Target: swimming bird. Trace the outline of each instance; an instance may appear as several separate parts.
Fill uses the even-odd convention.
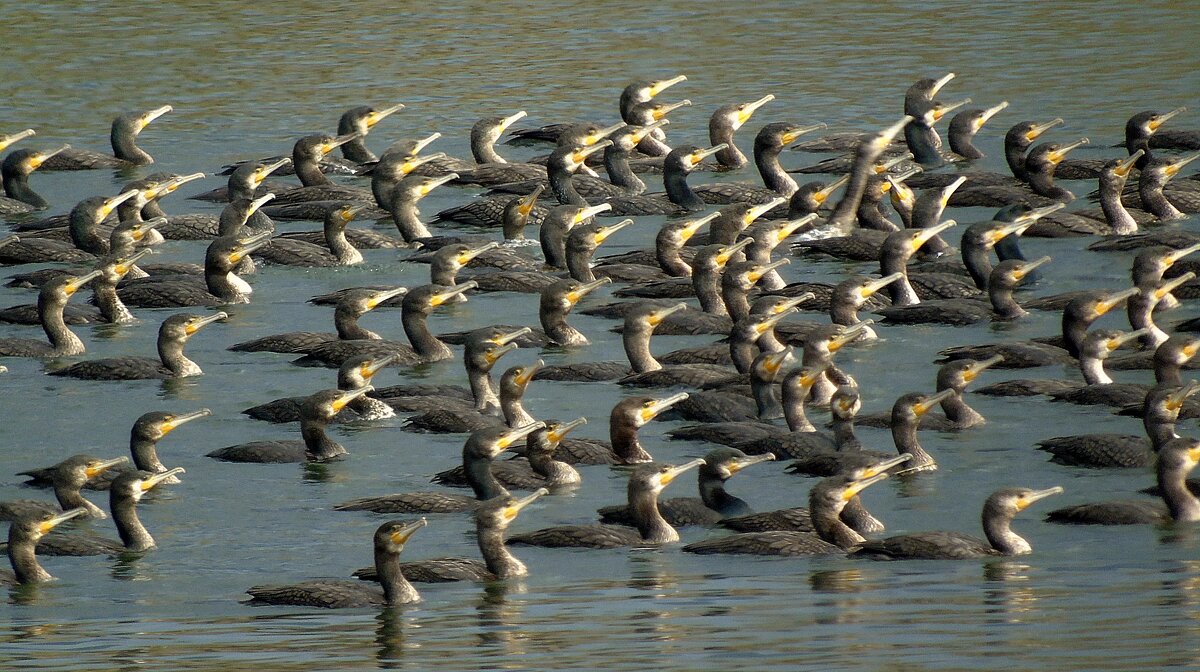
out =
[[[205,326],[229,317],[224,311],[205,316],[183,313],[170,316],[160,325],[157,343],[159,359],[140,357],[118,357],[83,361],[51,371],[49,375],[95,380],[133,380],[177,378],[202,375],[203,371],[197,364],[184,355],[184,347],[189,339]]]
[[[166,105],[149,111],[123,113],[114,119],[111,126],[110,139],[113,155],[93,151],[74,148],[59,153],[40,168],[44,171],[83,170],[106,168],[127,168],[148,165],[154,163],[154,158],[136,145],[136,137],[153,121],[173,110],[172,106]]]

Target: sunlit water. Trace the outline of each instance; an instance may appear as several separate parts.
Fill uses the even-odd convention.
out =
[[[408,434],[398,419],[333,429],[351,456],[328,466],[223,464],[203,457],[211,449],[248,440],[298,436],[295,426],[270,426],[239,415],[248,405],[334,386],[333,371],[292,367],[291,356],[226,352],[227,345],[268,333],[328,327],[331,311],[304,303],[312,295],[360,283],[426,283],[428,270],[383,250],[367,252],[364,266],[339,270],[267,269],[252,278],[254,303],[230,307],[231,319],[196,336],[187,349],[208,375],[176,383],[97,383],[45,377],[43,362],[9,359],[0,409],[0,498],[30,497],[13,473],[79,453],[124,454],[130,425],[143,411],[211,408],[214,416],[180,428],[159,446],[165,463],[188,469],[182,484],[149,494],[140,512],[161,548],[138,558],[47,558],[44,563],[60,582],[11,592],[0,610],[0,668],[74,669],[623,668],[1068,669],[1196,667],[1200,594],[1197,530],[1137,528],[1066,529],[1041,523],[1045,503],[1019,517],[1016,526],[1036,552],[1015,560],[881,564],[848,560],[697,557],[666,548],[602,551],[520,549],[532,575],[503,585],[421,585],[424,602],[407,608],[329,613],[304,608],[253,608],[239,603],[250,584],[347,574],[370,561],[369,538],[382,517],[330,511],[330,505],[356,496],[432,488],[428,476],[457,462],[463,437]],[[1114,156],[1125,119],[1138,110],[1197,105],[1197,12],[1181,3],[976,4],[960,3],[661,3],[607,7],[571,1],[512,4],[445,2],[420,8],[330,1],[269,6],[226,2],[25,4],[5,9],[4,133],[31,126],[40,134],[22,145],[105,147],[109,119],[118,112],[170,104],[176,109],[142,133],[141,145],[159,160],[152,170],[212,172],[231,160],[284,153],[301,134],[332,130],[340,112],[351,105],[405,103],[409,108],[378,125],[368,140],[377,151],[395,139],[444,133],[435,149],[465,156],[467,128],[481,116],[527,109],[532,123],[578,118],[614,120],[616,95],[633,78],[687,74],[689,81],[663,95],[695,104],[672,115],[671,138],[704,144],[707,117],[719,104],[776,95],[738,136],[747,153],[758,126],[772,121],[827,122],[832,130],[873,129],[898,118],[903,90],[918,77],[958,72],[943,97],[1012,105],[980,134],[984,169],[1002,170],[999,136],[1018,119],[1066,118],[1055,139],[1093,138],[1082,156]],[[941,471],[874,487],[863,498],[893,532],[940,528],[978,533],[979,504],[997,486],[1063,487],[1053,506],[1123,495],[1152,481],[1150,473],[1085,471],[1052,465],[1031,446],[1043,437],[1088,431],[1140,432],[1137,420],[1042,400],[972,398],[990,424],[963,434],[922,436]],[[838,359],[863,385],[866,411],[884,410],[905,390],[932,390],[934,351],[950,345],[1055,333],[1058,316],[1038,313],[1011,328],[885,327],[881,344],[844,350]],[[1030,240],[1026,251],[1055,257],[1037,293],[1127,284],[1130,255],[1084,254],[1080,240]],[[527,406],[538,416],[593,419],[580,435],[605,436],[607,409],[623,392],[614,385],[537,382],[530,387]],[[522,514],[514,529],[593,520],[596,507],[624,499],[624,476],[605,467],[584,467],[584,485],[575,495],[544,500]],[[489,295],[434,313],[434,332],[502,323],[536,324],[536,301],[527,295]],[[759,510],[803,503],[810,483],[768,464],[744,471],[729,486]],[[91,357],[152,353],[157,324],[172,311],[138,311],[139,325],[81,329]],[[467,516],[436,516],[410,543],[406,558],[476,554]],[[132,176],[99,172],[34,175],[33,183],[62,213],[83,196],[109,192]],[[594,345],[579,351],[516,352],[503,363],[621,358],[609,321],[573,316]],[[649,451],[665,462],[702,455],[704,444],[667,443],[660,422],[641,431]],[[461,360],[378,376],[381,385],[416,379],[462,383]],[[649,216],[609,240],[601,254],[649,245],[663,219]],[[784,277],[828,281],[860,267],[796,260]],[[421,203],[426,215],[471,197],[466,191],[444,187]],[[197,261],[203,243],[168,243],[156,259]],[[381,310],[364,319],[372,329],[400,337],[397,313]],[[171,213],[217,210],[176,196],[164,204]],[[659,337],[655,351],[704,343],[704,338]],[[0,305],[31,302],[28,290],[1,289]],[[890,449],[887,433],[863,429],[868,446]],[[689,477],[668,489],[668,496],[693,495]],[[36,328],[2,327],[0,336],[36,336]],[[980,221],[988,210],[957,210],[959,221]],[[1147,381],[1147,372],[1122,372],[1118,380]],[[706,537],[705,529],[684,529],[684,542]],[[505,147],[518,160],[542,150]],[[815,158],[785,152],[789,167]],[[1187,305],[1164,322],[1196,313]],[[1200,126],[1187,114],[1172,125]],[[194,191],[222,184],[213,176]]]

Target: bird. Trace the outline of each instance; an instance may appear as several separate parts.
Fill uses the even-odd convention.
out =
[[[170,316],[160,325],[157,342],[159,359],[128,356],[83,361],[50,371],[50,375],[95,380],[134,380],[178,378],[203,375],[202,369],[184,354],[184,346],[193,335],[209,324],[227,319],[229,315],[223,311],[207,315],[183,313]]]

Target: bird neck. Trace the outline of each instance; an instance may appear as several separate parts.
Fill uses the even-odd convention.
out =
[[[880,207],[879,201],[867,201],[865,198],[860,204],[856,212],[858,223],[860,228],[889,232],[899,231],[899,227],[893,222],[887,219]]]
[[[962,259],[967,270],[975,284],[977,289],[986,290],[989,284],[989,277],[993,269],[990,259],[989,250],[977,241],[964,238],[961,253]]]
[[[1104,368],[1102,359],[1085,355],[1081,357],[1079,361],[1081,371],[1087,385],[1105,385],[1112,384],[1113,380],[1107,373]]]
[[[176,376],[181,377],[201,374],[202,372],[199,366],[184,355],[186,341],[169,338],[159,338],[157,344],[158,353],[162,364]]]
[[[1173,414],[1169,415],[1159,414],[1148,409],[1143,418],[1143,426],[1151,442],[1152,448],[1156,453],[1169,441],[1178,437],[1175,431],[1175,423],[1177,415]]]
[[[71,213],[69,219],[69,234],[74,245],[78,248],[98,256],[109,255],[110,248],[109,241],[100,236],[98,230],[98,223],[95,219],[95,213],[88,209],[82,208]]]
[[[54,493],[61,508],[65,511],[80,507],[87,509],[89,517],[98,518],[106,518],[105,512],[97,506],[83,497],[79,486],[75,484],[54,483]]]
[[[306,157],[297,156],[294,152],[293,157],[293,162],[295,174],[304,186],[323,186],[332,184],[331,180],[322,172],[317,161],[305,156]]]
[[[888,284],[886,288],[892,304],[897,306],[914,305],[919,304],[920,300],[909,280],[907,270],[907,257],[889,252],[885,250],[880,259],[881,275],[888,275],[894,273],[901,273],[902,277],[898,280]]]
[[[427,314],[423,311],[411,309],[402,309],[401,321],[405,333],[416,353],[423,358],[430,360],[452,358],[453,354],[449,347],[432,334],[428,328],[427,319]]]
[[[500,408],[500,400],[495,390],[490,372],[491,371],[472,366],[467,371],[469,384],[475,404],[475,409],[482,413],[494,414]]]
[[[15,534],[13,530],[17,527],[14,523],[10,528],[8,540],[8,555],[17,581],[21,584],[26,584],[49,581],[54,578],[38,563],[35,552],[36,543],[31,539]]]
[[[358,322],[359,316],[352,311],[339,307],[335,309],[334,324],[340,340],[377,340],[382,339],[378,334],[362,327]]]
[[[958,124],[954,123],[958,118],[952,119],[947,134],[949,144],[951,151],[967,160],[983,159],[986,155],[973,145],[973,139],[975,134],[972,130],[970,124]]]
[[[39,295],[38,304],[39,318],[43,329],[55,353],[59,356],[73,356],[82,354],[86,351],[83,342],[67,327],[63,315],[65,304],[52,299],[46,301]]]
[[[994,549],[1004,555],[1009,556],[1027,554],[1032,551],[1030,544],[1011,529],[1012,515],[1004,512],[992,510],[991,507],[985,506],[982,522],[986,538]]]
[[[371,173],[371,189],[376,205],[382,209],[390,211],[392,207],[394,192],[399,179],[394,170],[390,170],[378,163],[376,167]]]
[[[534,449],[527,451],[527,458],[531,467],[535,473],[546,479],[550,485],[580,482],[580,478],[578,472],[570,464],[554,459],[554,448],[548,449]]]
[[[680,539],[677,531],[665,520],[658,509],[657,494],[652,491],[635,491],[631,490],[628,495],[628,503],[635,525],[644,541],[657,544],[676,542]]]
[[[754,359],[758,353],[757,343],[750,339],[743,329],[735,327],[730,336],[729,343],[730,355],[736,370],[742,374],[748,373],[752,368]]]
[[[782,386],[782,405],[784,417],[790,432],[815,432],[816,428],[806,416],[805,407],[806,398],[808,390],[804,389],[799,383],[799,376],[786,378]]]
[[[664,168],[663,178],[665,191],[670,201],[688,211],[697,211],[706,208],[706,204],[687,183],[688,172],[672,162],[668,161]],[[643,143],[651,137],[643,138]]]
[[[342,145],[340,149],[343,157],[348,161],[360,164],[370,162],[377,161],[377,157],[368,149],[365,143],[365,137],[357,137]],[[339,135],[353,133],[355,129],[348,127],[344,131],[340,126],[338,131]]]
[[[31,206],[40,209],[48,207],[48,203],[30,187],[26,174],[18,172],[3,174],[3,186],[5,194],[10,198],[18,200]]]
[[[566,268],[566,237],[568,233],[567,225],[559,221],[553,221],[548,217],[540,228],[539,233],[539,242],[546,265],[553,269],[561,270]]]
[[[394,224],[405,241],[410,243],[419,238],[431,237],[431,232],[420,220],[420,214],[415,202],[402,194],[404,190],[396,189],[394,198],[389,209],[391,211]]]
[[[751,392],[756,404],[757,417],[763,420],[781,417],[782,409],[773,380],[767,380],[752,373],[751,378]]]
[[[595,281],[596,277],[593,272],[590,263],[596,248],[595,244],[589,244],[591,240],[591,235],[569,235],[566,240],[565,248],[567,269],[570,277],[580,282],[586,283]]]
[[[721,294],[720,269],[707,265],[693,266],[692,281],[693,290],[700,304],[702,311],[712,315],[727,316],[728,312]]]
[[[551,189],[560,204],[582,207],[588,207],[589,203],[576,189],[573,183],[573,174],[564,167],[560,166],[548,166],[548,178]]]
[[[477,540],[480,552],[489,571],[500,579],[504,579],[528,575],[528,570],[526,565],[510,553],[504,541],[505,529],[494,526],[477,524]]]
[[[301,418],[301,432],[305,445],[305,452],[307,460],[311,462],[322,462],[330,460],[347,453],[345,448],[328,437],[325,428],[328,422],[322,419]]]
[[[470,139],[470,148],[473,158],[477,164],[508,164],[507,160],[498,154],[491,138],[485,133],[478,133],[472,132]]]
[[[810,498],[810,514],[814,528],[820,538],[843,549],[848,549],[866,541],[860,534],[845,524],[841,519],[841,514],[844,504],[837,506],[832,506],[816,498]]]
[[[363,262],[363,256],[346,237],[344,226],[330,223],[325,223],[324,228],[324,236],[327,246],[336,258],[339,264],[346,265],[357,264]]]
[[[940,137],[934,128],[922,122],[918,119],[906,125],[904,129],[904,135],[909,150],[913,155],[915,161],[925,168],[940,165],[944,162],[939,150],[942,144]]]
[[[867,150],[866,143],[860,143],[851,169],[850,176],[841,200],[837,204],[826,223],[847,234],[854,223],[857,211],[870,177],[873,173],[872,164],[875,158],[874,152]]]
[[[1087,335],[1087,331],[1094,320],[1082,318],[1068,310],[1064,310],[1062,321],[1062,333],[1065,347],[1072,358],[1080,358],[1082,350],[1082,344]]]
[[[1106,220],[1112,228],[1114,235],[1130,235],[1137,232],[1138,224],[1125,207],[1122,201],[1122,193],[1127,180],[1128,179],[1109,174],[1109,171],[1104,171],[1100,177],[1099,198],[1100,204]]]
[[[614,453],[618,456],[620,464],[634,464],[653,461],[652,456],[640,445],[637,428],[633,424],[622,418],[610,419],[610,440]]]
[[[858,308],[853,298],[845,295],[839,292],[835,292],[831,297],[830,310],[831,323],[846,326],[850,326],[858,323],[860,319],[857,312]]]
[[[106,282],[100,282],[99,277],[93,285],[94,302],[102,315],[107,322],[114,324],[131,322],[135,319],[131,312],[120,299],[115,286]]]
[[[418,592],[404,576],[401,570],[398,553],[391,553],[386,549],[376,548],[374,554],[376,571],[384,594],[385,602],[390,605],[410,603],[420,600]]]
[[[136,144],[136,135],[125,128],[119,128],[115,123],[110,132],[110,141],[114,154],[118,158],[137,165],[145,165],[154,163],[154,159],[147,153],[139,148]]]
[[[1004,147],[1005,160],[1015,178],[1023,182],[1028,182],[1029,178],[1025,165],[1026,152],[1030,146],[1030,142],[1026,140],[1024,133],[1007,134]]]
[[[1157,472],[1157,480],[1161,495],[1174,521],[1193,522],[1200,521],[1200,501],[1190,491],[1185,480],[1186,472],[1178,466],[1168,465],[1166,460],[1160,460]]]
[[[1036,166],[1026,162],[1028,182],[1034,193],[1052,199],[1068,203],[1074,200],[1075,196],[1068,190],[1056,184],[1054,180],[1054,164],[1039,162]]]
[[[862,446],[861,442],[857,437],[855,433],[854,420],[853,416],[844,417],[835,415],[831,425],[832,432],[835,446],[838,451],[843,451],[860,450]]]
[[[621,188],[628,194],[633,195],[644,193],[646,189],[646,185],[632,170],[629,163],[629,153],[614,144],[606,148],[604,152],[604,165],[609,179],[612,184]]]
[[[937,468],[935,460],[923,449],[918,440],[916,422],[903,418],[898,418],[893,414],[891,430],[893,440],[899,454],[907,454],[912,455],[912,459],[906,464],[905,470],[933,470]]]
[[[464,446],[463,462],[464,474],[477,499],[483,501],[499,496],[506,496],[510,494],[494,475],[492,471],[492,459],[469,453]]]
[[[748,298],[748,289],[741,286],[735,274],[727,273],[722,277],[721,297],[726,309],[726,313],[736,322],[745,320],[750,315],[750,304]]]
[[[500,399],[500,410],[507,426],[514,428],[530,424],[537,421],[523,406],[523,397],[520,393],[507,390],[501,390]]]
[[[231,270],[210,269],[206,266],[205,273],[205,282],[207,290],[222,301],[228,303],[249,303],[249,292],[244,291],[250,287]]]
[[[1154,175],[1154,171],[1143,171],[1139,180],[1139,192],[1144,208],[1160,219],[1168,220],[1182,218],[1184,215],[1165,196],[1163,192],[1164,183]]]
[[[158,457],[156,450],[156,442],[134,435],[130,441],[130,449],[134,465],[139,470],[155,473],[161,473],[168,470]]]
[[[961,390],[956,389],[954,394],[941,401],[941,408],[948,419],[957,425],[974,425],[982,422],[986,419],[966,402]],[[937,390],[941,392],[946,386],[939,385]]]
[[[676,244],[669,235],[660,234],[656,240],[655,251],[655,258],[660,267],[669,277],[689,277],[692,273],[692,267],[681,258],[681,246]]]
[[[110,506],[114,523],[116,527],[120,538],[126,549],[130,551],[144,551],[155,547],[155,541],[148,531],[141,523],[136,510],[136,501],[132,498],[119,492],[115,489],[110,492]]]
[[[647,329],[627,328],[622,331],[622,340],[626,356],[634,372],[639,373],[659,370],[663,368],[653,355],[650,349],[650,333]]]
[[[724,481],[713,475],[702,475],[699,479],[699,489],[701,500],[707,508],[723,515],[741,515],[729,513],[734,510],[748,508],[747,504],[741,499],[729,494],[724,487]]]
[[[1009,320],[1016,319],[1027,314],[1025,310],[1015,301],[1013,294],[1013,288],[1004,283],[996,282],[986,286],[988,296],[994,312],[1002,319]]]
[[[636,149],[644,155],[652,157],[659,157],[667,155],[671,151],[671,147],[664,142],[665,135],[661,129],[655,129],[652,133],[645,136],[639,142]]]
[[[798,183],[784,170],[779,161],[779,155],[783,148],[775,143],[761,148],[756,144],[754,154],[755,164],[765,185],[782,196],[790,198],[798,189]],[[718,160],[724,165],[730,165],[721,160],[718,153]],[[735,149],[731,141],[730,141],[729,149]]]
[[[1139,341],[1146,347],[1152,349],[1170,337],[1153,322],[1153,309],[1160,301],[1151,295],[1157,288],[1157,282],[1133,296],[1128,299],[1126,306],[1127,317],[1131,326],[1135,330],[1146,329],[1149,333],[1139,337]]]

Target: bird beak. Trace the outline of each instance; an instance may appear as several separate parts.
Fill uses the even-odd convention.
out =
[[[217,321],[227,319],[229,314],[221,311],[211,315],[195,319],[186,326],[185,332],[189,337],[204,327]]]
[[[996,355],[987,359],[977,362],[966,369],[963,374],[964,381],[970,382],[974,380],[985,370],[990,367],[1003,361],[1003,355]]]
[[[527,112],[523,110],[502,119],[499,128],[500,133],[504,132],[514,123],[527,116]]]
[[[261,233],[241,240],[240,239],[239,243],[229,255],[229,262],[236,263],[253,251],[258,249],[270,243],[271,231],[265,231]]]
[[[770,353],[764,360],[764,365],[770,375],[777,375],[779,371],[793,355],[795,349],[791,346],[787,346],[784,350],[774,353]]]
[[[1002,101],[1002,102],[993,107],[985,109],[981,116],[974,121],[974,131],[978,132],[983,126],[988,121],[996,114],[1005,109],[1010,105],[1007,101]]]
[[[790,145],[803,135],[818,130],[822,130],[827,128],[827,124],[823,123],[816,124],[790,129],[782,135],[781,140],[784,146]]]
[[[1027,141],[1031,142],[1039,137],[1047,131],[1056,126],[1063,124],[1064,120],[1061,118],[1056,118],[1051,121],[1033,126],[1025,135]]]
[[[669,316],[687,308],[687,304],[683,303],[679,303],[673,306],[655,311],[648,316],[647,321],[651,327],[657,326],[663,322]]]
[[[776,96],[769,94],[756,101],[746,104],[737,112],[737,124],[739,127],[751,118],[754,113],[765,104],[774,100]],[[790,141],[784,143],[788,145]]]
[[[583,208],[575,217],[572,224],[579,224],[596,215],[602,212],[608,211],[612,209],[611,203],[602,203],[597,205]]]
[[[1121,177],[1126,177],[1132,169],[1136,163],[1145,153],[1145,149],[1138,149],[1127,158],[1119,163],[1114,170],[1114,173]]]
[[[849,175],[845,175],[832,182],[828,185],[813,194],[813,198],[818,204],[822,204],[831,196],[833,192],[845,185],[849,179]]]
[[[444,303],[448,300],[467,291],[478,287],[478,283],[474,281],[469,281],[451,287],[446,291],[432,295],[430,301],[431,306],[435,307]]]
[[[360,372],[365,379],[369,380],[381,370],[391,364],[399,358],[395,354],[372,360],[361,367]]]
[[[951,228],[958,223],[954,220],[946,220],[945,222],[929,228],[922,229],[913,236],[912,243],[912,250],[917,250],[936,235]]]
[[[843,501],[849,501],[859,494],[861,491],[874,484],[887,479],[889,475],[885,471],[866,478],[854,481],[846,485],[843,491],[842,496]]]
[[[693,468],[706,464],[705,459],[696,459],[680,465],[670,467],[657,475],[660,487],[664,487],[670,483],[681,474]]]
[[[45,535],[56,526],[71,519],[87,514],[88,510],[83,507],[78,507],[54,516],[47,519],[38,524],[37,529],[39,536]]]
[[[652,98],[668,88],[674,85],[687,80],[687,76],[681,75],[670,79],[653,82],[649,88],[649,95]]]
[[[805,302],[816,298],[815,294],[811,292],[805,292],[797,296],[792,297],[776,304],[771,309],[771,313],[781,313],[789,310],[790,308],[797,307]]]
[[[501,449],[505,449],[517,441],[523,439],[537,430],[545,428],[546,422],[536,421],[511,430],[503,435],[498,439],[497,444]]]
[[[3,151],[20,140],[36,135],[36,131],[33,129],[27,129],[11,135],[0,136],[0,151]]]
[[[1018,510],[1023,510],[1032,504],[1044,498],[1062,493],[1064,490],[1060,485],[1040,491],[1035,491],[1023,496],[1017,500],[1016,506]]]
[[[1047,157],[1049,161],[1056,165],[1066,158],[1066,155],[1071,151],[1083,145],[1089,144],[1089,139],[1085,137],[1072,143],[1064,145],[1048,153]]]
[[[955,389],[946,389],[926,397],[918,403],[914,404],[913,409],[915,413],[918,417],[922,416],[942,401],[956,394]]]
[[[420,529],[426,526],[428,521],[423,517],[415,521],[404,525],[398,530],[394,532],[390,535],[390,542],[396,545],[403,545]]]
[[[398,104],[391,107],[369,113],[365,119],[366,127],[371,128],[387,117],[405,108],[405,104]]]
[[[787,316],[792,313],[798,312],[798,308],[793,307],[780,311],[757,322],[753,323],[753,329],[756,335],[760,336],[771,330],[783,319]]]
[[[113,265],[113,271],[118,275],[122,277],[128,273],[137,262],[152,252],[150,249],[144,249],[131,256],[121,260]]]
[[[361,387],[351,390],[345,392],[331,402],[331,406],[335,412],[340,412],[347,404],[375,389],[370,385],[366,385]]]
[[[654,400],[640,410],[640,416],[643,423],[649,421],[662,412],[674,405],[688,398],[688,393],[681,392],[666,398]]]
[[[100,461],[93,463],[85,469],[85,473],[88,479],[94,477],[115,466],[129,461],[127,457],[122,456],[113,459]]]
[[[251,201],[249,209],[247,214],[249,215],[255,212],[265,204],[271,201],[276,197],[274,193],[268,193]]]
[[[81,276],[76,277],[70,281],[65,285],[64,290],[69,297],[77,292],[81,287],[86,286],[89,282],[102,274],[102,270],[95,270]]]
[[[963,106],[972,102],[970,98],[966,98],[951,104],[945,105],[936,105],[932,111],[933,121],[937,121],[941,119],[951,112]]]
[[[905,126],[913,120],[913,117],[905,115],[901,120],[879,132],[871,141],[878,150],[881,150],[891,143],[894,138],[902,131]]]
[[[941,203],[943,208],[947,206],[950,199],[953,194],[961,185],[967,181],[967,177],[961,176],[942,190],[941,199]]]
[[[801,370],[799,376],[799,381],[801,388],[806,390],[812,387],[819,378],[825,371],[827,367],[815,368],[817,367],[808,367]]]
[[[720,252],[716,256],[716,260],[718,267],[724,267],[732,257],[735,254],[751,244],[754,240],[750,238],[744,238],[731,245],[724,246]]]
[[[607,147],[613,143],[601,144],[599,143],[613,133],[625,127],[627,125],[622,121],[607,127],[601,128],[592,134],[585,137],[583,144],[586,146],[594,146],[599,144],[600,148]]]
[[[1183,248],[1177,250],[1173,250],[1163,255],[1164,262],[1169,265],[1173,264],[1182,258],[1200,250],[1200,243]]]
[[[861,288],[859,292],[862,299],[867,299],[888,285],[902,278],[904,274],[897,272],[888,275],[868,283]]]
[[[935,81],[934,85],[929,94],[930,98],[934,96],[948,83],[956,76],[954,72],[950,72]]]
[[[909,461],[913,458],[911,454],[902,454],[895,457],[884,460],[869,467],[864,470],[864,478],[870,478],[882,473],[884,473],[891,469],[891,468]]]
[[[197,419],[211,415],[211,410],[204,408],[193,412],[174,416],[171,420],[164,422],[161,426],[161,430],[164,436],[180,426]]]
[[[692,104],[690,100],[685,99],[675,103],[658,105],[652,112],[652,118],[656,121],[663,119],[671,112],[684,106],[689,106]]]
[[[831,353],[835,352],[845,345],[853,341],[868,327],[873,324],[873,320],[868,319],[847,327],[837,336],[830,340],[828,348]]]
[[[450,173],[445,175],[427,180],[418,188],[418,196],[422,197],[427,195],[437,187],[452,181],[460,176],[456,173]]]
[[[160,117],[173,110],[172,105],[166,105],[149,111],[142,115],[139,120],[139,125],[138,132],[142,130],[148,125]]]
[[[162,195],[173,193],[181,186],[189,182],[204,178],[206,173],[200,172],[176,177],[169,180],[158,186],[156,192],[166,192]],[[156,193],[157,198],[160,194]]]
[[[1172,177],[1179,173],[1183,167],[1199,158],[1200,158],[1200,152],[1196,152],[1176,160],[1166,167],[1165,171],[1168,177]]]
[[[49,159],[65,150],[70,148],[70,145],[64,145],[48,152],[41,152],[30,158],[29,163],[31,169],[35,170],[45,163]],[[7,144],[0,140],[0,152],[9,144],[13,144],[10,142]]]
[[[1167,404],[1167,408],[1173,411],[1176,411],[1181,408],[1186,399],[1200,390],[1200,382],[1193,380],[1168,397]]]
[[[743,217],[743,228],[750,225],[761,216],[770,210],[778,206],[788,202],[787,198],[780,197],[771,200],[767,203],[755,205],[749,208]]]
[[[1125,343],[1136,339],[1150,333],[1150,329],[1140,329],[1133,331],[1120,333],[1119,335],[1106,341],[1105,345],[1106,349],[1110,352],[1117,350]]]
[[[538,370],[544,366],[544,360],[539,359],[534,363],[526,366],[520,374],[515,377],[517,384],[523,388],[529,384]]]
[[[148,491],[164,481],[179,474],[186,473],[184,468],[180,467],[176,467],[164,472],[159,473],[144,479],[141,479],[140,488],[142,492]]]
[[[327,142],[321,144],[320,148],[322,155],[327,155],[337,148],[352,141],[364,137],[361,133],[356,132],[339,136]]]
[[[1138,288],[1134,287],[1110,295],[1105,299],[1098,302],[1095,308],[1095,315],[1102,316],[1114,307],[1118,306],[1127,299],[1135,296],[1139,292]]]
[[[727,467],[731,474],[735,474],[747,467],[763,462],[769,461],[773,461],[775,458],[774,454],[768,452],[764,454],[733,459]]]
[[[506,345],[522,336],[532,333],[532,329],[529,327],[524,327],[517,330],[499,335],[490,340],[492,343],[498,345]]]
[[[598,245],[602,243],[613,234],[622,229],[634,223],[633,219],[627,219],[612,225],[601,227],[595,235],[595,243]]]
[[[364,204],[362,205],[355,205],[344,207],[339,211],[339,215],[343,222],[348,222],[353,220],[357,215],[365,210],[368,206]]]
[[[414,144],[413,154],[418,154],[421,152],[431,144],[443,135],[439,132],[435,132],[425,138],[418,141]]]
[[[405,162],[399,167],[399,171],[402,176],[410,174],[420,166],[445,157],[444,153],[439,152],[423,156],[415,156],[411,159]],[[440,137],[440,134],[433,134],[436,135]]]
[[[378,292],[372,295],[366,302],[367,309],[370,310],[375,308],[394,297],[405,294],[409,291],[406,287],[398,287],[394,289]]]
[[[571,170],[576,170],[585,163],[587,157],[604,149],[612,145],[611,140],[597,140],[594,144],[577,149],[570,157],[571,161],[575,166]]]
[[[535,187],[534,191],[527,195],[522,197],[520,205],[518,207],[518,211],[521,217],[528,217],[534,208],[541,194],[546,187],[541,184]]]
[[[519,346],[515,343],[511,343],[506,345],[493,347],[489,349],[484,353],[484,357],[489,365],[493,365],[506,354],[512,351],[517,350]]]
[[[697,150],[688,155],[686,158],[688,168],[692,168],[708,157],[728,148],[728,143],[721,143],[710,148]]]
[[[694,236],[700,228],[714,220],[720,215],[719,210],[700,218],[689,222],[684,225],[682,229],[681,236],[684,242],[685,242]]]
[[[521,510],[541,497],[550,492],[545,488],[540,488],[529,495],[515,500],[508,506],[504,508],[502,514],[506,521],[510,522],[516,518]]]
[[[1197,277],[1195,273],[1190,271],[1166,282],[1154,291],[1154,295],[1157,300],[1161,300],[1179,286]]]
[[[260,186],[265,180],[268,175],[283,166],[291,163],[291,157],[285,157],[274,163],[259,167],[255,172],[253,180],[255,187]]]
[[[756,266],[746,273],[748,278],[751,282],[756,282],[768,273],[782,266],[790,264],[790,259],[783,258],[769,264]]]
[[[1185,107],[1181,107],[1167,113],[1154,117],[1148,124],[1149,129],[1152,133],[1172,118],[1183,112],[1188,108]]]
[[[557,444],[562,441],[569,432],[578,427],[587,424],[587,417],[581,417],[566,423],[559,423],[552,425],[548,434],[549,441],[553,444]]]
[[[634,144],[638,143],[654,130],[670,124],[669,120],[665,118],[655,120],[649,124],[637,127],[633,127],[629,135]]]
[[[125,201],[139,194],[140,190],[134,189],[122,193],[118,195],[105,200],[100,210],[102,215],[106,217],[119,205]]]
[[[591,282],[581,284],[573,290],[566,294],[567,300],[573,305],[577,303],[585,296],[592,291],[604,285],[612,282],[611,278],[607,277],[603,277]]]
[[[1037,268],[1051,261],[1051,256],[1044,256],[1031,262],[1026,262],[1016,269],[1014,273],[1016,279],[1020,280],[1024,278]]]

